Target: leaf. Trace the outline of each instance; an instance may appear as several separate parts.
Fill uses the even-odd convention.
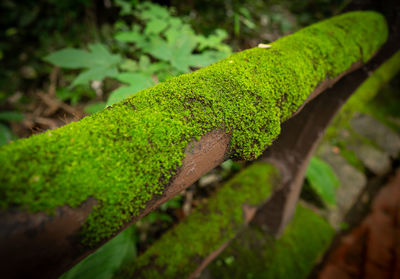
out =
[[[120,67],[121,69],[121,70],[133,72],[138,70],[138,65],[137,61],[127,58],[128,59],[124,59],[123,65],[122,63]]]
[[[143,49],[144,52],[149,54],[158,59],[166,61],[170,61],[172,54],[172,47],[163,39],[159,37],[152,37],[148,47]]]
[[[114,77],[118,74],[117,65],[121,63],[122,59],[119,54],[115,55],[109,52],[105,45],[97,43],[98,44],[90,44],[88,47],[89,51],[67,48],[51,54],[43,59],[61,67],[73,69],[80,68],[85,68],[88,69],[77,76],[69,87],[73,87],[80,84],[86,84],[91,81],[104,79],[106,77]]]
[[[170,61],[172,66],[184,73],[189,72],[189,64],[190,66],[189,58],[192,54],[197,45],[197,40],[192,30],[186,30],[186,31],[181,33],[181,34],[170,48],[172,48]]]
[[[149,2],[145,2],[137,8],[141,9],[141,13],[139,14],[140,18],[144,20],[148,20],[156,18],[162,19],[166,19],[170,17],[168,10],[164,7],[160,5],[151,3]]]
[[[207,37],[201,35],[196,37],[200,46],[198,48],[200,51],[206,48],[214,48],[218,49],[221,45],[226,45],[222,43],[223,40],[227,38],[228,35],[226,31],[221,29],[217,29],[214,34],[212,34]]]
[[[128,86],[122,86],[117,89],[111,92],[110,96],[109,96],[107,101],[106,106],[110,106],[123,100],[124,99],[125,99],[137,92],[139,90],[135,90],[135,88]]]
[[[339,181],[332,169],[329,165],[320,159],[314,156],[312,157],[306,173],[306,177],[309,182],[312,189],[320,196],[324,203],[334,205],[336,204],[336,195],[335,190],[339,185]]]
[[[99,103],[94,103],[86,106],[84,109],[85,112],[89,114],[92,114],[102,110],[106,107],[106,103],[104,102],[97,102]]]
[[[71,48],[66,48],[59,51],[54,52],[44,58],[44,60],[60,67],[70,69],[76,69],[86,67],[91,63],[91,59],[87,52],[82,50]]]
[[[163,72],[167,72],[168,74],[168,70],[172,68],[171,67],[169,63],[165,62],[156,62],[151,64],[146,68],[141,71],[147,75],[151,76],[156,73]]]
[[[145,75],[138,73],[120,73],[116,78],[120,81],[124,83],[128,84],[128,86],[122,86],[112,92],[107,101],[107,107],[122,100],[130,96],[139,91],[149,87],[153,85],[154,83],[151,78]]]
[[[129,1],[119,0],[114,0],[117,7],[118,6],[120,8],[120,12],[118,13],[122,16],[123,15],[130,15],[132,12],[133,7],[134,9],[134,5],[133,3]]]
[[[73,81],[69,87],[73,87],[80,84],[86,84],[91,81],[100,81],[102,80],[106,77],[115,77],[118,75],[118,71],[116,67],[106,68],[108,67],[98,67],[94,68],[91,68],[85,71],[80,73]]]
[[[67,88],[60,88],[56,90],[56,97],[62,101],[70,100],[71,104],[73,105],[77,104],[82,97],[83,96],[82,92],[75,90],[70,90]]]
[[[114,38],[119,41],[127,43],[135,43],[138,48],[146,48],[148,45],[149,44],[145,36],[136,31],[123,31],[125,32],[120,32],[116,34]]]
[[[116,79],[120,81],[121,82],[143,89],[153,85],[153,81],[150,77],[140,73],[121,73],[116,76]]]
[[[86,258],[60,277],[60,279],[87,279],[91,278],[102,279],[107,279],[112,278],[115,271],[119,269],[121,265],[128,261],[132,261],[136,255],[136,243],[135,228],[134,226],[130,226],[114,238],[105,244],[95,252]]]
[[[223,52],[208,50],[210,51],[205,51],[200,54],[194,54],[190,55],[187,59],[187,63],[191,66],[198,67],[202,67],[207,66],[220,60],[227,57],[228,55],[227,53]]]
[[[150,65],[151,63],[150,58],[146,55],[141,55],[139,59],[139,67],[141,71],[143,71],[147,69]]]
[[[120,55],[111,54],[103,44],[98,43],[89,45],[89,51],[71,48],[66,48],[56,52],[52,53],[44,58],[44,60],[60,67],[70,69],[88,68],[92,68],[101,66],[106,67],[110,67],[118,64],[122,60]]]
[[[14,140],[14,136],[9,128],[1,123],[0,124],[0,146],[6,144],[8,144],[13,138]]]
[[[15,111],[2,111],[4,112],[0,112],[0,120],[9,121],[21,121],[26,117],[23,114]]]
[[[154,18],[147,23],[145,28],[144,33],[148,35],[157,35],[166,28],[168,24],[166,20],[161,19],[157,18]]]
[[[98,43],[94,44],[90,44],[88,47],[91,52],[90,55],[92,60],[90,65],[93,67],[102,66],[106,67],[106,66],[110,67],[114,65],[118,65],[122,60],[121,56],[118,54],[113,54],[109,52],[105,45]]]

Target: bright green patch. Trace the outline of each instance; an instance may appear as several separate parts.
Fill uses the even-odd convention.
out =
[[[59,279],[82,279],[86,278],[105,279],[110,279],[115,271],[122,265],[128,262],[136,256],[136,234],[134,226],[130,226],[111,240],[105,244],[92,254],[81,261],[67,272],[62,275]]]
[[[149,200],[162,192],[182,162],[185,148],[192,139],[199,138],[212,130],[220,128],[231,134],[230,150],[233,157],[249,160],[256,158],[280,134],[280,124],[294,113],[318,84],[328,77],[334,77],[343,72],[358,60],[366,61],[386,41],[387,29],[384,17],[374,12],[352,12],[320,22],[274,42],[271,48],[254,48],[233,55],[217,63],[189,74],[185,74],[140,92],[131,98],[81,120],[58,129],[15,142],[0,149],[0,210],[4,211],[11,207],[32,212],[44,211],[50,214],[59,206],[68,205],[76,208],[90,197],[96,199],[97,203],[85,223],[82,233],[84,243],[93,246],[115,233],[144,207]]]
[[[273,182],[278,180],[277,171],[274,166],[266,163],[256,162],[222,186],[218,192],[205,204],[194,210],[189,217],[165,234],[141,256],[121,271],[118,277],[125,278],[185,278],[190,275],[204,258],[223,244],[234,237],[244,226],[243,204],[257,206],[263,203],[271,193]]]
[[[248,228],[236,239],[229,246],[209,267],[214,278],[227,278],[231,279],[240,278],[264,278],[262,279],[295,278],[301,279],[307,277],[316,262],[326,250],[330,243],[335,232],[333,228],[321,217],[311,210],[299,204],[292,220],[286,228],[284,233],[278,240],[254,226]],[[230,257],[234,264],[227,265],[224,260]]]
[[[323,200],[325,204],[334,205],[336,204],[336,189],[339,185],[339,181],[336,175],[332,169],[329,164],[318,158],[314,156],[311,159],[306,172],[306,177],[311,187],[319,196]]]

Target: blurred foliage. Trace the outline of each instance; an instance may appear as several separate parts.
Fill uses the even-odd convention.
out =
[[[3,31],[0,34],[0,53],[1,61],[3,66],[0,70],[0,91],[5,92],[8,97],[13,91],[37,84],[40,80],[37,78],[49,72],[49,69],[41,62],[41,58],[52,49],[67,45],[78,45],[83,41],[92,39],[89,32],[82,34],[81,29],[85,28],[81,18],[85,18],[87,12],[90,8],[91,4],[91,0],[74,0],[68,1],[46,0],[35,1],[23,0],[16,1],[4,0],[0,2],[0,9],[2,12],[0,19],[0,25]]]
[[[62,275],[60,279],[86,278],[107,279],[112,278],[115,271],[122,265],[132,260],[137,254],[136,246],[137,238],[137,234],[134,226],[130,226],[111,240],[98,249],[98,250],[80,262],[67,272]]]
[[[182,1],[172,0],[171,3],[177,9],[179,14],[189,14],[188,18],[195,23],[196,30],[200,32],[211,32],[217,25],[228,32],[230,39],[230,45],[237,49],[245,48],[257,45],[260,41],[269,42],[275,40],[281,36],[292,32],[300,28],[315,22],[339,13],[350,1],[348,0],[214,0],[192,1]]]
[[[113,78],[124,84],[113,91],[107,101],[107,106],[115,103],[141,90],[151,86],[156,82],[165,80],[171,76],[189,72],[191,68],[196,68],[206,66],[228,56],[231,52],[230,47],[222,42],[227,36],[225,31],[218,29],[211,36],[196,35],[191,26],[185,23],[178,17],[172,16],[167,8],[148,2],[135,5],[135,10],[131,13],[137,21],[132,24],[121,19],[115,23],[114,28],[122,30],[114,36],[117,41],[112,43],[111,48],[117,49],[120,53],[112,54],[105,44],[98,43],[88,45],[88,51],[74,48],[66,48],[53,53],[43,58],[48,62],[65,69],[84,69],[72,82],[70,87],[94,81],[101,81],[106,78]],[[125,3],[120,10],[121,16],[134,8]]]
[[[307,186],[310,186],[312,190],[316,193],[325,205],[336,205],[336,189],[339,185],[339,181],[336,175],[330,166],[330,165],[325,162],[317,157],[313,156],[311,159],[308,167],[306,173],[306,178],[308,182]]]
[[[0,112],[0,146],[9,143],[10,141],[15,139],[17,137],[12,133],[11,129],[3,122],[16,122],[21,121],[24,119],[24,115],[18,112],[14,111],[4,111]]]

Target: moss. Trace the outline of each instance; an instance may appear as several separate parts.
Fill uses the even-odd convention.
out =
[[[241,172],[221,187],[217,193],[205,204],[194,210],[190,216],[171,230],[166,233],[141,256],[125,268],[116,276],[122,278],[145,278],[184,278],[191,274],[204,258],[212,252],[218,249],[221,245],[230,240],[244,227],[244,219],[242,206],[245,204],[257,206],[263,203],[271,193],[273,182],[277,180],[277,170],[271,164],[256,162]]]
[[[222,128],[232,135],[230,145],[232,157],[249,160],[256,158],[279,135],[281,122],[291,116],[318,84],[328,77],[333,77],[346,70],[356,61],[367,61],[386,39],[387,29],[384,17],[374,12],[354,12],[338,16],[303,29],[292,35],[280,39],[272,44],[271,48],[254,48],[233,55],[217,63],[189,74],[185,74],[140,92],[128,99],[78,122],[0,147],[0,210],[4,211],[11,207],[32,212],[44,211],[50,214],[59,206],[78,207],[91,196],[98,201],[85,223],[82,231],[83,243],[93,246],[116,233],[121,226],[126,223],[141,210],[152,197],[161,193],[182,162],[185,146],[193,139],[197,139],[213,129]]]
[[[328,247],[335,232],[333,228],[321,217],[311,210],[300,204],[297,207],[295,215],[280,239],[276,239],[254,226],[247,229],[235,240],[231,244],[210,266],[211,273],[214,278],[261,278],[266,279],[271,278],[275,279],[286,278],[306,278],[319,258],[320,258]],[[227,264],[224,259],[231,259]]]
[[[389,59],[384,63],[369,77],[361,85],[352,95],[340,111],[333,121],[332,125],[328,129],[326,137],[330,138],[337,136],[337,127],[349,127],[349,121],[356,112],[371,112],[367,105],[377,94],[396,74],[400,72],[400,51],[398,51]]]

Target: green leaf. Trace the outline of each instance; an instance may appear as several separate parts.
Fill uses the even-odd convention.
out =
[[[121,82],[128,84],[128,86],[122,86],[112,92],[107,101],[107,107],[122,100],[130,96],[139,91],[149,87],[154,84],[153,80],[149,77],[145,75],[138,73],[121,73],[115,78]]]
[[[147,69],[150,65],[151,63],[150,58],[146,55],[141,55],[139,59],[139,67],[141,71],[143,71]]]
[[[94,103],[86,106],[84,109],[85,112],[89,114],[92,114],[102,110],[106,107],[106,103],[104,102],[97,102],[99,103]]]
[[[171,51],[171,55],[170,59],[171,65],[180,71],[184,73],[189,72],[189,64],[190,66],[189,58],[192,54],[197,45],[197,40],[192,30],[187,30],[181,33],[181,36],[177,38],[177,39],[171,47],[170,45]]]
[[[188,57],[187,58],[187,63],[191,66],[198,67],[202,67],[207,66],[220,60],[227,57],[228,55],[227,53],[223,52],[208,50],[210,51],[205,51],[200,54],[193,54]]]
[[[105,244],[95,252],[76,265],[67,272],[62,275],[59,279],[87,279],[91,278],[102,279],[107,279],[112,278],[114,273],[125,263],[128,261],[132,261],[136,255],[136,241],[135,228],[134,226],[130,226],[114,238]]]
[[[70,86],[73,87],[80,84],[86,84],[91,81],[100,81],[104,79],[106,77],[115,77],[118,75],[118,71],[116,67],[106,68],[108,67],[97,67],[95,68],[91,68],[85,71],[80,73],[73,81]]]
[[[84,94],[80,91],[75,89],[73,90],[71,90],[67,88],[60,88],[56,90],[56,97],[62,101],[70,100],[71,104],[74,105],[78,103]]]
[[[9,121],[21,121],[25,118],[23,114],[15,111],[2,111],[4,112],[0,112],[0,120]]]
[[[168,24],[166,20],[161,19],[157,18],[154,18],[147,23],[145,28],[144,33],[148,35],[157,35],[166,28]]]
[[[142,89],[146,88],[153,85],[153,81],[152,80],[149,76],[139,73],[121,73],[116,76],[116,79],[131,86],[135,86]]]
[[[142,72],[149,76],[151,76],[156,73],[164,72],[164,73],[169,71],[171,68],[170,64],[166,62],[157,62],[150,64],[147,68],[142,70]]]
[[[118,0],[114,0],[115,5],[122,9],[120,11],[119,13],[121,16],[126,15],[131,15],[132,13],[132,11],[135,5],[137,4],[136,1],[130,1]]]
[[[160,5],[151,3],[149,2],[145,2],[138,7],[141,11],[139,15],[141,19],[146,20],[148,20],[156,18],[162,19],[166,19],[170,17],[168,10],[164,7]]]
[[[126,32],[121,32],[117,33],[114,37],[115,39],[121,42],[130,43],[135,43],[138,48],[146,48],[148,45],[149,44],[145,36],[136,31],[124,31]]]
[[[330,166],[326,163],[320,159],[316,157],[312,157],[306,173],[306,177],[309,182],[312,189],[320,196],[324,203],[334,205],[336,204],[336,195],[335,190],[339,185],[339,181],[337,177]]]
[[[111,92],[110,96],[109,96],[107,101],[106,106],[110,106],[127,98],[137,92],[139,90],[135,90],[135,88],[128,86],[122,86],[117,89]]]
[[[173,46],[172,48],[164,39],[163,39],[159,37],[152,37],[148,47],[143,49],[144,52],[149,54],[156,58],[161,60],[168,61],[171,59]]]
[[[212,34],[207,37],[201,35],[196,37],[200,46],[198,48],[200,51],[206,48],[213,48],[218,49],[222,46],[227,46],[221,42],[228,37],[228,35],[226,31],[221,29],[217,29],[214,34]]]
[[[8,144],[13,138],[14,140],[14,136],[10,129],[7,126],[0,123],[0,146],[6,144]]]
[[[125,61],[120,65],[121,70],[132,72],[137,71],[139,67],[137,61],[130,59],[126,58],[128,59],[123,60]]]
[[[66,48],[61,50],[54,52],[44,58],[44,60],[60,67],[70,69],[75,69],[87,67],[91,62],[91,58],[86,51],[81,50],[72,48]]]
[[[97,43],[88,45],[89,51],[71,48],[67,48],[53,53],[45,57],[44,60],[60,67],[69,69],[88,68],[93,68],[101,66],[104,67],[110,67],[116,65],[120,63],[122,59],[119,54],[111,54],[106,47],[102,44]]]

